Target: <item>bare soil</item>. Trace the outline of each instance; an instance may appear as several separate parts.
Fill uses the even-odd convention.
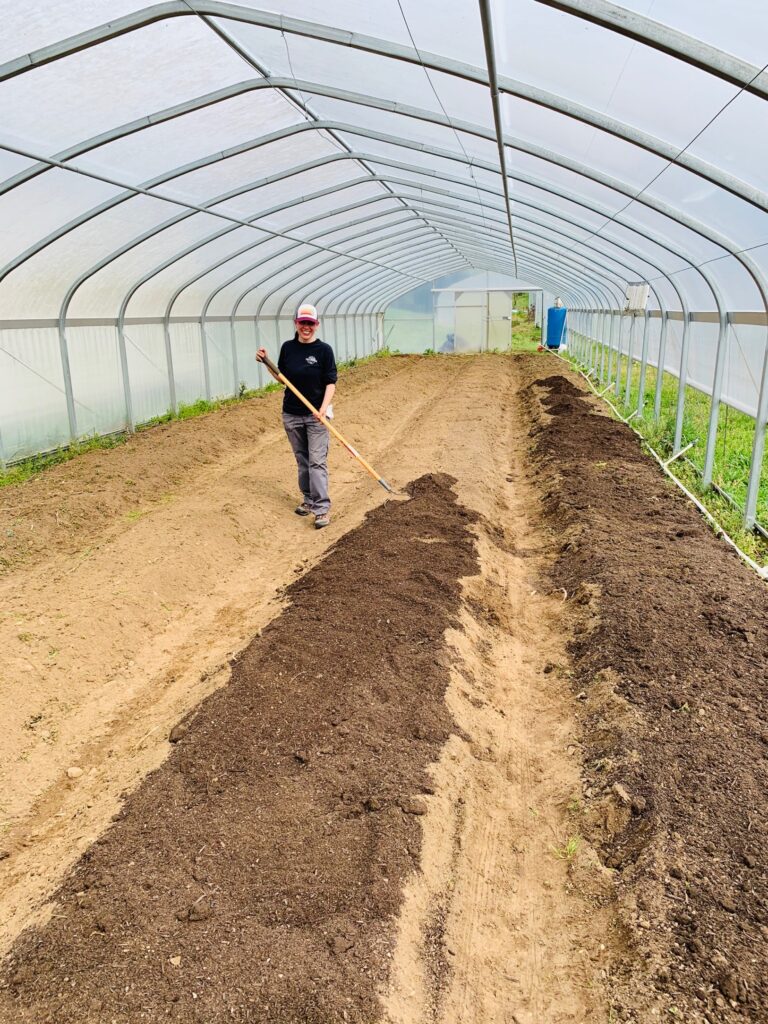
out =
[[[604,863],[616,873],[620,908],[635,950],[614,981],[614,1019],[728,1022],[768,1020],[768,728],[765,713],[768,690],[768,589],[713,532],[648,459],[632,431],[610,419],[552,359],[550,374],[528,359],[525,398],[544,514],[563,538],[551,575],[581,607],[571,648],[574,690],[581,700],[588,832]]]
[[[766,1020],[765,780],[766,592],[667,485],[628,429],[608,419],[552,356],[382,359],[344,374],[337,401],[339,427],[408,498],[389,501],[338,447],[332,452],[333,522],[322,532],[295,516],[294,468],[278,419],[279,394],[139,436],[115,451],[86,456],[0,495],[4,568],[0,584],[4,730],[0,743],[0,942],[9,952],[0,969],[0,1021],[133,1024],[139,1021],[412,1024],[596,1024],[680,1019],[716,1023]]]

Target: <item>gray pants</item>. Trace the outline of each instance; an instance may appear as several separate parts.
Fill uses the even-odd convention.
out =
[[[326,427],[311,415],[296,415],[283,412],[283,423],[298,465],[298,485],[304,500],[314,514],[328,513],[331,504],[328,493],[328,476],[327,461],[330,434]]]

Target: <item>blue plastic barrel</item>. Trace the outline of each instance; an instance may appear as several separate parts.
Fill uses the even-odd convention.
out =
[[[566,330],[566,315],[567,311],[565,307],[552,306],[548,308],[547,313],[546,338],[546,347],[550,349],[558,349],[565,340]]]

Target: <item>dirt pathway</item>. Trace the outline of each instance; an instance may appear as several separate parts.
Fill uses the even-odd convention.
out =
[[[470,395],[479,427],[493,442],[477,448],[457,487],[461,497],[484,515],[478,538],[480,574],[466,581],[461,627],[450,632],[454,660],[447,702],[460,731],[451,737],[432,773],[437,794],[425,824],[421,868],[408,887],[386,1006],[390,1024],[535,1024],[607,1020],[604,984],[620,941],[610,909],[611,885],[608,874],[583,838],[579,744],[573,695],[568,683],[565,645],[569,626],[562,593],[542,582],[558,540],[535,520],[538,501],[527,480],[526,452],[529,426],[517,405],[518,377],[513,364],[493,381],[474,379],[456,398],[455,416]]]

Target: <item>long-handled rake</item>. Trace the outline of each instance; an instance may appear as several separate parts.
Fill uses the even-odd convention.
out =
[[[266,354],[261,360],[277,380],[291,390],[294,395],[314,414],[318,416],[320,420],[343,446],[384,489],[390,493],[395,494],[395,489],[382,477],[376,471],[328,420],[324,416],[320,416],[317,410],[279,370]]]

